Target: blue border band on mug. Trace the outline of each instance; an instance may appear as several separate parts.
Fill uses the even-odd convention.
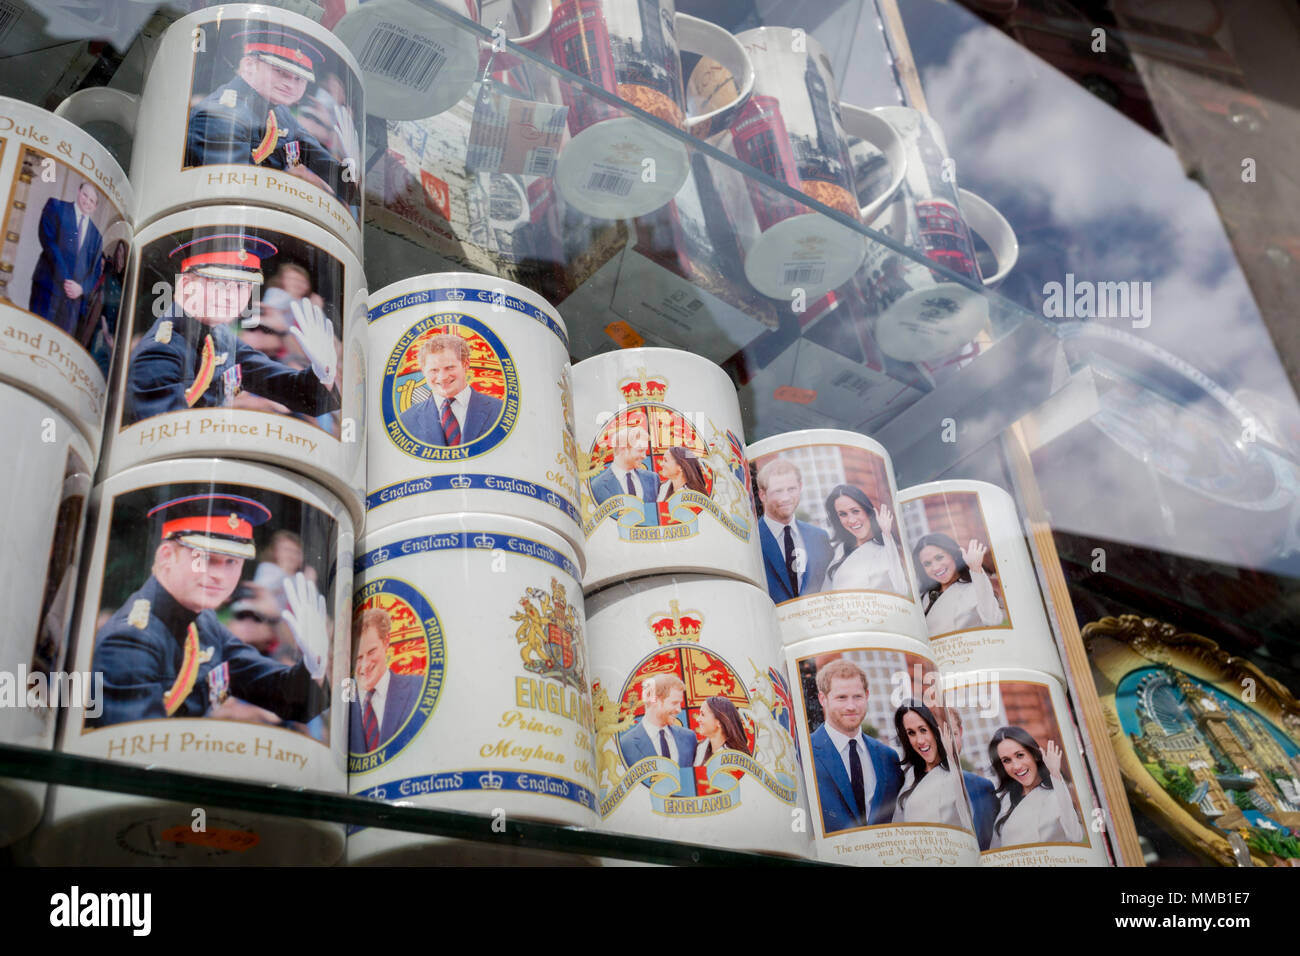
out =
[[[579,584],[583,576],[575,564],[554,548],[534,540],[501,533],[448,531],[408,538],[365,552],[356,559],[354,567],[357,574],[383,563],[406,555],[448,550],[480,550],[493,551],[501,548],[546,562],[561,570]]]
[[[544,502],[562,511],[576,523],[579,519],[578,509],[571,501],[534,482],[504,476],[483,474],[459,474],[455,475],[433,475],[399,482],[380,489],[368,495],[365,505],[367,511],[375,510],[383,505],[412,495],[445,490],[479,490],[500,491],[519,494]]]
[[[384,800],[406,798],[447,792],[482,791],[510,791],[548,795],[571,801],[596,811],[596,798],[592,791],[567,779],[534,772],[483,768],[428,774],[396,780],[359,792],[358,796]],[[347,830],[349,835],[367,828],[354,825]]]
[[[365,584],[354,592],[354,602],[358,596],[363,600],[382,593],[394,595],[409,605],[416,614],[424,629],[428,650],[426,669],[418,703],[407,720],[394,736],[374,751],[358,754],[348,751],[348,771],[349,775],[364,773],[379,768],[402,751],[420,731],[436,707],[439,694],[446,681],[446,655],[442,626],[436,611],[426,597],[408,582],[392,578],[382,578]]]
[[[404,294],[369,308],[367,321],[374,322],[392,312],[414,306],[445,302],[462,302],[469,299],[516,311],[542,324],[558,337],[567,352],[570,346],[565,330],[542,310],[516,297],[495,293],[489,290],[453,288],[423,290]]]

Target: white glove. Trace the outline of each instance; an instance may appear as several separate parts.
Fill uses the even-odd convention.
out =
[[[282,613],[282,618],[289,626],[303,658],[303,662],[313,680],[319,681],[324,675],[329,651],[328,618],[325,599],[301,571],[291,578],[286,577],[283,584],[290,608]]]
[[[350,162],[352,171],[350,175],[353,182],[360,182],[360,177],[362,160],[360,143],[357,134],[356,127],[348,111],[336,104],[333,109],[335,122],[335,131],[345,164]]]
[[[306,298],[289,303],[296,327],[290,329],[310,361],[312,369],[322,385],[328,389],[333,387],[338,369],[338,357],[335,341],[333,324],[316,305]]]

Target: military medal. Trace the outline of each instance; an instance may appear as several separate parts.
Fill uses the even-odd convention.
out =
[[[236,364],[226,369],[222,373],[223,406],[230,407],[234,399],[242,389],[242,364]]]
[[[210,670],[207,676],[210,706],[215,706],[224,702],[230,695],[229,667],[228,662],[223,661],[220,665]]]
[[[299,141],[287,141],[284,145],[286,164],[286,168],[292,168],[301,164],[301,150]]]

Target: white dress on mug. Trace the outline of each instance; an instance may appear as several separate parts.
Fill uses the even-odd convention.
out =
[[[898,552],[891,539],[887,539],[885,545],[870,541],[858,546],[841,564],[832,563],[833,571],[828,574],[826,590],[875,590],[904,595],[908,594],[906,577]],[[843,552],[841,547],[837,552],[837,558]]]
[[[941,767],[937,766],[926,774],[903,803],[901,791],[893,819],[893,823],[931,823],[957,826],[970,830],[973,826],[968,805],[962,788],[960,776]],[[910,787],[914,778],[910,765],[906,772],[903,793]]]
[[[969,628],[995,626],[1003,622],[1005,615],[987,574],[973,574],[971,583],[959,581],[952,584],[926,609],[925,613],[928,629],[932,636]]]
[[[1084,830],[1074,806],[1067,783],[1062,776],[1053,775],[1051,779],[1052,789],[1037,786],[1026,795],[1006,819],[999,832],[995,827],[990,849],[1040,843],[1078,843],[1084,840]],[[1001,820],[1010,805],[1010,795],[1003,796],[997,819]]]

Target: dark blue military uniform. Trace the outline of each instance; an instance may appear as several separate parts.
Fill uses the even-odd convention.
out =
[[[350,208],[354,216],[359,215],[360,199],[357,182],[343,179],[343,166],[315,137],[301,127],[289,108],[283,105],[272,106],[240,77],[235,77],[202,100],[190,113],[185,158],[185,168],[217,164],[254,165],[283,171],[300,162],[327,183],[339,200]],[[279,130],[277,141],[268,155],[258,163],[253,153],[266,141],[271,113]]]
[[[123,427],[160,414],[189,408],[228,406],[238,390],[245,390],[283,404],[293,411],[315,416],[339,409],[339,401],[334,389],[325,389],[311,369],[295,370],[274,360],[240,340],[229,324],[211,327],[188,315],[174,303],[169,312],[154,323],[131,356],[123,417]],[[205,338],[211,336],[214,366],[210,382],[191,404],[185,395],[202,372]]]
[[[123,605],[96,635],[92,668],[104,676],[102,715],[86,721],[87,726],[106,726],[130,721],[168,717],[203,717],[223,691],[276,714],[285,720],[306,722],[329,705],[329,691],[313,679],[301,663],[289,666],[273,661],[232,635],[220,622],[212,609],[196,613],[183,607],[151,576]],[[188,639],[193,624],[198,642]]]

